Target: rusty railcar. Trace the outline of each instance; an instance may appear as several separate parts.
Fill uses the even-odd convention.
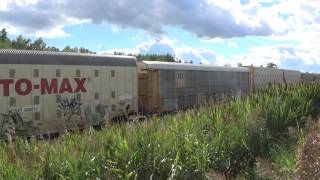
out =
[[[4,133],[5,129],[11,124],[15,124],[15,130],[18,135],[35,135],[39,134],[60,132],[70,128],[93,126],[101,124],[107,120],[133,112],[138,112],[137,74],[136,57],[118,56],[90,55],[86,54],[53,52],[26,51],[16,50],[0,50],[0,111],[1,115],[0,124],[2,128],[0,133]]]
[[[227,98],[234,97],[245,97],[249,92],[249,74],[247,68],[242,68],[222,67],[203,65],[194,65],[190,64],[172,63],[149,61],[144,61],[138,64],[139,71],[138,75],[139,99],[140,110],[148,113],[174,111],[207,103],[220,101]]]

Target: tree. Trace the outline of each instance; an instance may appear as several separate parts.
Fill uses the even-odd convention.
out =
[[[60,52],[60,49],[55,47],[50,47],[50,46],[44,49],[46,51],[59,52]]]
[[[12,47],[10,39],[7,37],[7,33],[6,29],[3,28],[0,32],[0,49],[8,49]]]
[[[126,54],[124,52],[120,52],[114,51],[114,55],[118,55],[123,56]]]
[[[78,53],[79,51],[77,47],[75,47],[73,48],[68,45],[69,46],[67,46],[61,51],[64,52],[71,52]]]
[[[271,63],[268,63],[266,67],[269,68],[278,68],[278,67],[275,63],[269,62]]]
[[[242,67],[243,66],[242,63],[238,62],[240,63],[237,63],[237,67]]]
[[[46,46],[46,43],[42,40],[44,39],[40,38],[36,40],[32,43],[31,42],[30,49],[33,50],[45,50]]]
[[[165,57],[165,61],[170,62],[175,62],[175,60],[174,56],[170,55],[172,54],[167,53]]]
[[[82,53],[90,53],[92,52],[88,49],[81,47],[80,46],[79,52]]]
[[[69,46],[66,46],[63,50],[62,48],[62,52],[66,52],[81,53],[86,53],[95,54],[95,52],[90,51],[90,50],[83,47],[77,48],[79,47],[75,47],[73,48],[68,45]]]
[[[152,54],[140,54],[136,56],[137,60],[140,61],[145,61],[143,60],[150,61],[154,61],[171,62],[175,62],[175,57],[169,54],[164,55]],[[116,51],[115,54],[117,53]],[[117,55],[119,55],[118,53]]]
[[[22,35],[20,35],[15,39],[17,40],[13,40],[12,43],[12,48],[17,49],[30,49],[30,44],[31,40],[29,39],[24,38]]]
[[[6,41],[7,39],[7,32],[5,28],[3,28],[0,33],[0,40],[2,41]]]
[[[4,27],[0,32],[0,49],[23,49],[30,50],[47,51],[60,52],[59,48],[47,46],[43,39],[41,37],[37,39],[32,42],[29,38],[26,38],[21,35],[20,35],[13,40],[11,40],[7,37],[8,33]],[[69,46],[67,46],[61,51],[66,52],[85,53],[90,53],[95,54],[95,52],[90,51],[90,50],[83,47],[79,48],[75,47],[73,48]]]

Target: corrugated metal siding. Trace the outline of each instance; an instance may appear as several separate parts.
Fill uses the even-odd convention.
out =
[[[282,70],[273,68],[267,68],[255,67],[251,67],[253,68],[252,77],[253,75],[252,81],[253,89],[257,89],[256,90],[267,88],[269,84],[283,84],[283,75]]]
[[[287,70],[282,70],[283,72],[284,78],[287,84],[293,84],[291,85],[298,84],[301,80],[301,73],[299,71]]]
[[[22,64],[45,65],[75,65],[98,66],[136,66],[136,58],[132,56],[116,56],[108,55],[86,54],[75,53],[53,52],[39,51],[17,50],[6,50],[0,49],[0,64]]]
[[[184,75],[185,87],[177,87],[176,82],[178,80],[174,79],[175,75],[174,71],[170,70],[160,70],[160,91],[161,107],[158,111],[162,112],[165,111],[172,111],[185,108],[207,103],[211,101],[218,101],[224,99],[228,96],[241,97],[247,95],[248,91],[248,72],[217,71],[198,71],[190,70],[184,71]],[[181,70],[176,71],[181,73]]]
[[[316,74],[304,73],[301,74],[302,81],[307,82],[311,82],[316,80]]]
[[[52,94],[42,95],[39,89],[33,89],[31,94],[24,96],[20,96],[15,92],[14,85],[10,85],[10,97],[3,97],[3,88],[0,88],[0,113],[7,113],[9,109],[9,102],[10,98],[16,98],[16,104],[14,108],[16,108],[35,106],[33,101],[35,96],[39,96],[40,105],[39,103],[40,112],[24,112],[20,114],[25,122],[32,122],[34,126],[39,128],[40,132],[45,133],[50,132],[63,131],[66,126],[74,126],[73,119],[80,124],[90,125],[94,125],[106,118],[112,118],[116,116],[123,115],[124,111],[119,101],[124,98],[131,98],[132,102],[129,111],[134,112],[138,112],[137,105],[138,103],[136,66],[129,67],[113,66],[85,66],[47,65],[22,65],[16,64],[12,65],[6,64],[1,64],[0,69],[0,79],[15,79],[15,81],[19,79],[26,78],[32,80],[33,85],[39,85],[41,79],[57,79],[59,87],[63,78],[68,78],[74,90],[76,85],[75,79],[77,70],[80,70],[81,76],[78,78],[86,78],[85,85],[87,92],[81,93],[81,118],[74,116],[70,119],[66,119],[68,115],[64,116],[62,111],[62,117],[58,117],[59,105],[57,102],[57,95],[61,96],[61,99],[71,99],[78,95],[74,93]],[[14,78],[9,77],[9,69],[13,69],[17,72]],[[33,69],[39,70],[39,77],[33,77]],[[56,70],[59,69],[61,73],[61,77],[56,77]],[[111,77],[111,71],[115,70],[115,77]],[[95,77],[95,70],[99,70],[99,75]],[[99,93],[99,98],[95,100],[95,93]],[[115,93],[115,98],[111,97],[113,90]],[[38,121],[36,118],[37,114],[41,116]],[[115,106],[115,111],[111,110],[113,105]],[[102,115],[103,111],[107,114]]]
[[[156,111],[157,112],[173,111],[199,105],[213,101],[219,101],[224,99],[229,96],[239,97],[244,97],[248,92],[249,74],[247,68],[235,68],[215,67],[196,65],[188,65],[172,63],[153,62],[142,63],[142,69],[147,72],[148,76],[151,76],[151,72],[159,72],[159,93],[158,99],[160,100],[160,104],[159,108],[153,109],[152,112]],[[191,68],[195,67],[195,69]]]
[[[159,109],[159,112],[163,112],[172,111],[176,110],[176,103],[177,105],[176,99],[161,99],[161,109]]]

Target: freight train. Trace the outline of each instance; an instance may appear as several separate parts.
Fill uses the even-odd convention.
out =
[[[283,85],[284,84],[293,85],[303,82],[310,82],[320,80],[319,74],[304,74],[297,71],[271,68],[253,67],[219,67],[215,66],[145,61],[137,62],[135,57],[52,52],[17,50],[0,50],[0,138],[9,141],[16,136],[36,136],[46,134],[62,133],[66,130],[77,128],[84,128],[94,126],[99,126],[112,119],[138,113],[159,113],[175,111],[211,102],[218,102],[230,97],[241,98],[246,96],[253,91],[265,89],[271,84]]]

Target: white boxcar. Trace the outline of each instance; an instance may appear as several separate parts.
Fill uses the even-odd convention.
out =
[[[293,70],[289,70],[283,69],[282,72],[283,70],[283,74],[285,82],[289,85],[294,85],[300,83],[301,79],[301,73],[298,71]]]
[[[251,86],[252,90],[259,90],[267,88],[270,84],[272,85],[277,84],[275,85],[282,84],[283,84],[283,74],[282,70],[274,68],[255,67],[249,67],[250,71],[251,82]]]
[[[117,56],[88,55],[72,53],[66,53],[8,50],[0,50],[0,111],[1,115],[0,125],[10,122],[15,124],[15,130],[16,134],[31,135],[60,132],[66,129],[73,128],[78,126],[83,127],[99,125],[106,120],[129,113],[138,111],[137,82],[137,69],[135,57]],[[2,133],[6,130],[2,128]]]

